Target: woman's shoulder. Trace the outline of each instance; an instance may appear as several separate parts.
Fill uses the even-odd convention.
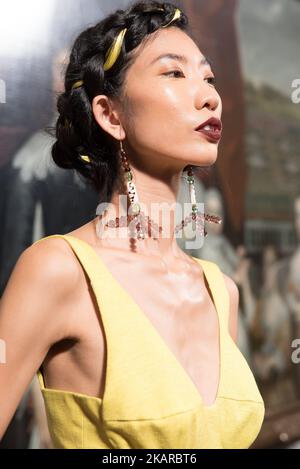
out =
[[[234,301],[238,301],[239,293],[238,287],[236,283],[233,278],[223,272],[219,265],[215,262],[210,260],[205,259],[201,259],[201,263],[206,265],[213,269],[213,272],[217,273],[216,272],[217,270],[218,274],[220,274],[224,281],[226,288],[227,289],[231,299]]]
[[[228,291],[231,300],[236,303],[239,299],[239,292],[238,287],[236,283],[233,278],[223,272],[219,265],[215,262],[210,260],[204,259],[200,259],[202,265],[203,263],[206,267],[211,269],[213,275],[214,274],[218,274],[216,278],[219,279],[220,274],[222,279],[223,278],[225,285],[225,286]]]
[[[0,305],[2,325],[7,326],[9,332],[14,329],[13,340],[22,336],[22,340],[18,346],[23,347],[23,353],[30,342],[37,336],[39,337],[39,357],[41,358],[51,345],[68,337],[73,311],[73,305],[76,304],[78,288],[80,284],[79,269],[76,263],[63,245],[63,239],[43,239],[40,243],[35,243],[28,247],[20,254],[9,278],[1,299]]]
[[[224,279],[225,285],[229,295],[230,304],[229,309],[229,331],[234,341],[237,342],[238,328],[238,322],[239,300],[239,290],[237,285],[235,281],[229,276],[221,271]]]
[[[42,284],[48,284],[49,288],[54,287],[57,292],[70,290],[74,288],[80,277],[80,267],[71,249],[62,237],[46,237],[38,240],[22,252],[16,264],[16,268],[24,270],[28,276],[35,278],[35,285]]]
[[[237,284],[233,278],[223,272],[219,265],[215,262],[206,259],[200,261],[210,267],[214,272],[218,274],[216,278],[218,282],[220,279],[219,275],[223,279],[225,288],[228,293],[229,301],[229,307],[228,328],[230,333],[232,337],[235,342],[237,341],[238,327],[238,322],[239,300],[239,290]]]
[[[238,287],[236,283],[233,278],[226,274],[220,269],[225,283],[225,285],[229,293],[231,299],[237,301],[239,296],[239,292]]]

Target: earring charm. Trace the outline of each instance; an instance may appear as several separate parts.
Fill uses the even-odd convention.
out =
[[[186,179],[189,185],[189,191],[190,199],[192,206],[192,212],[187,216],[178,224],[176,226],[174,232],[176,233],[181,230],[191,222],[192,224],[193,232],[195,230],[205,237],[207,236],[207,232],[204,225],[204,221],[220,224],[222,221],[221,217],[207,214],[203,214],[198,210],[197,206],[195,190],[195,183],[192,165],[188,165],[187,170],[187,175]]]

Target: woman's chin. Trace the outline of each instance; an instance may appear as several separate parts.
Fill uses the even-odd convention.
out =
[[[201,156],[198,155],[193,158],[193,161],[189,163],[196,166],[211,166],[216,162],[218,155],[217,151],[213,152],[208,152],[204,154]]]
[[[201,150],[198,149],[198,151],[194,149],[186,153],[180,155],[184,162],[184,166],[192,165],[193,166],[212,166],[216,161],[218,157],[218,147],[216,144],[213,148],[208,146],[203,146]]]

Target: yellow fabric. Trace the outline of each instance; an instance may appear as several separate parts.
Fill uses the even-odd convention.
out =
[[[55,448],[94,448],[111,449],[142,448],[151,449],[248,448],[258,436],[264,417],[265,406],[253,375],[245,359],[228,332],[229,306],[229,296],[220,268],[212,262],[194,258],[202,267],[212,293],[219,320],[220,344],[220,379],[217,396],[213,405],[205,405],[194,383],[145,314],[111,273],[92,246],[76,237],[68,235],[52,235],[44,238],[60,237],[67,241],[87,274],[97,300],[105,332],[107,351],[105,389],[103,399],[79,393],[45,388],[42,373],[38,369],[38,377],[45,404],[50,434]]]

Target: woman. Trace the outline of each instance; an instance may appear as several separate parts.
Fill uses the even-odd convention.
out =
[[[214,85],[214,77],[210,66],[187,30],[187,16],[171,3],[137,2],[125,11],[118,10],[80,35],[74,43],[65,77],[65,91],[58,100],[57,140],[51,153],[60,167],[75,169],[93,183],[99,194],[99,206],[94,220],[65,235],[53,235],[35,243],[23,252],[15,266],[1,302],[1,335],[8,345],[8,363],[1,368],[2,380],[0,433],[4,431],[27,385],[37,370],[45,403],[50,433],[56,448],[242,448],[251,446],[259,431],[264,417],[264,404],[247,362],[235,344],[237,328],[238,291],[234,282],[220,271],[216,264],[189,256],[177,245],[174,206],[183,170],[187,167],[193,213],[189,218],[201,230],[199,213],[195,212],[192,166],[209,166],[215,162],[220,135],[221,99]],[[170,223],[159,227],[160,220],[153,212],[153,205],[163,208]],[[126,208],[117,198],[126,191],[131,204]],[[204,124],[213,117],[212,128]]]

